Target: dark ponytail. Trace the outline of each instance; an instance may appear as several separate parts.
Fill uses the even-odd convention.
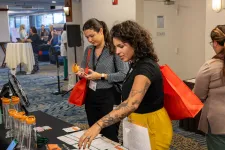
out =
[[[103,30],[105,44],[105,48],[106,46],[110,51],[111,54],[112,45],[111,42],[110,34],[107,26],[105,22],[103,21],[99,21],[99,20],[95,18],[91,18],[93,19],[89,19],[88,22],[87,20],[83,26],[83,31],[90,29],[96,31],[94,32],[99,32],[102,27]]]

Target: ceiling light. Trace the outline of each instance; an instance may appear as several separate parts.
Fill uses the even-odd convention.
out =
[[[56,3],[56,1],[52,1],[52,3]]]
[[[222,8],[222,0],[212,0],[212,9],[216,12],[220,12]]]

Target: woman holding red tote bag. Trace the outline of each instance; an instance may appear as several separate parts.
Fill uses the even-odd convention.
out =
[[[109,51],[112,47],[108,29],[105,23],[94,18],[92,18],[84,23],[83,29],[84,35],[88,41],[91,45],[87,47],[84,54],[84,58],[81,64],[81,69],[77,74],[80,78],[84,78],[88,80],[87,89],[87,93],[85,101],[85,108],[87,116],[89,127],[96,123],[96,121],[103,117],[105,115],[112,111],[116,100],[114,85],[115,82],[119,82],[123,81],[126,75],[128,68],[128,64],[123,62],[118,56],[114,56],[114,54]],[[118,124],[111,126],[102,130],[101,134],[106,137],[114,141],[118,142],[118,136],[117,138],[119,128]],[[89,49],[91,49],[90,58],[89,62],[87,64],[87,57]],[[84,68],[86,68],[86,63],[89,69],[88,72],[84,73]]]
[[[149,140],[150,144],[152,150],[168,150],[172,139],[172,126],[171,121],[164,107],[163,81],[162,76],[159,65],[157,64],[158,58],[155,53],[151,37],[147,31],[135,22],[128,20],[114,26],[111,30],[111,36],[112,36],[116,54],[125,62],[129,62],[131,63],[129,71],[123,83],[122,92],[122,98],[123,102],[119,106],[109,113],[100,119],[84,133],[84,135],[80,138],[79,145],[80,149],[83,146],[85,150],[86,145],[90,146],[91,142],[98,134],[102,130],[116,123],[124,118],[128,116],[129,119],[136,124],[144,125],[148,128]],[[140,144],[146,144],[145,142]]]

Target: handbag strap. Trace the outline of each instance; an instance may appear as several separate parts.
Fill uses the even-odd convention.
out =
[[[90,60],[91,48],[88,50],[88,54],[86,60],[86,68],[88,68],[88,64]]]

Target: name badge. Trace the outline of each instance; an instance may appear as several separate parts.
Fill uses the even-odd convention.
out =
[[[94,91],[96,91],[97,83],[93,81],[90,80],[89,84],[89,88],[93,90]]]

